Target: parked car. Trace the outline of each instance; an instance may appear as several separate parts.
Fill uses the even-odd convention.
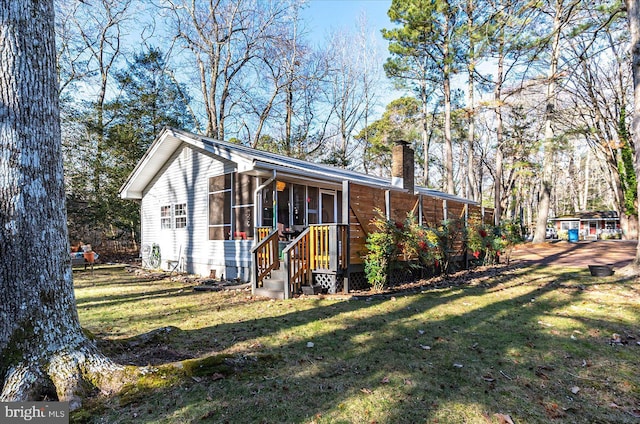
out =
[[[547,227],[546,230],[546,238],[549,239],[557,239],[558,237],[558,235],[556,229],[553,227]]]

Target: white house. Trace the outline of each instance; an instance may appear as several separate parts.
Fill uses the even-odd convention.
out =
[[[361,258],[369,221],[376,208],[383,209],[391,219],[403,219],[407,211],[412,210],[424,223],[482,211],[474,202],[433,190],[413,186],[413,153],[405,144],[394,147],[398,161],[392,180],[287,157],[166,127],[138,163],[119,191],[122,198],[140,201],[141,211],[141,241],[143,266],[176,269],[190,273],[250,281],[255,278],[257,256],[252,256],[252,249],[270,234],[280,242],[280,251],[290,241],[296,239],[312,227],[334,224],[340,235],[333,253],[346,255],[344,269],[361,267]],[[311,250],[319,246],[317,239]]]

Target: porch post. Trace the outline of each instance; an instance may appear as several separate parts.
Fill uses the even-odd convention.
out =
[[[342,223],[346,225],[346,238],[345,245],[341,247],[345,253],[346,263],[344,264],[343,285],[343,292],[348,294],[349,290],[350,254],[350,183],[348,180],[344,180],[342,184]]]
[[[337,235],[338,231],[338,224],[328,224],[330,230],[328,231],[329,241],[328,251],[329,257],[329,269],[338,271],[338,239]]]
[[[291,289],[290,266],[290,256],[291,255],[287,254],[283,261],[284,283],[284,299],[290,299],[291,297]]]
[[[385,193],[385,205],[386,219],[389,220],[391,219],[391,195],[390,190],[386,190]]]

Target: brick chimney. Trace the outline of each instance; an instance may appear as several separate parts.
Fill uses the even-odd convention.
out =
[[[414,152],[407,141],[401,140],[397,140],[392,149],[392,177],[391,182],[393,186],[405,189],[412,193],[414,190]]]

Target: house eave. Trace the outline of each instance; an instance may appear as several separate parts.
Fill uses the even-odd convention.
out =
[[[144,189],[165,162],[179,147],[181,143],[167,143],[165,140],[174,135],[170,129],[164,129],[151,145],[137,164],[127,179],[121,187],[119,192],[121,198],[136,200],[141,199]]]
[[[217,140],[168,127],[166,127],[151,145],[120,189],[120,198],[138,200],[142,198],[148,185],[162,168],[166,162],[181,146],[185,145],[217,158],[233,162],[238,172],[259,176],[270,175],[274,170],[283,178],[290,178],[338,187],[345,181],[372,187],[396,191],[406,191],[393,185],[391,179],[366,174],[355,171],[313,163],[269,152],[258,151],[245,146]],[[410,193],[430,196],[443,200],[449,200],[478,206],[478,202],[424,187],[417,186]]]

